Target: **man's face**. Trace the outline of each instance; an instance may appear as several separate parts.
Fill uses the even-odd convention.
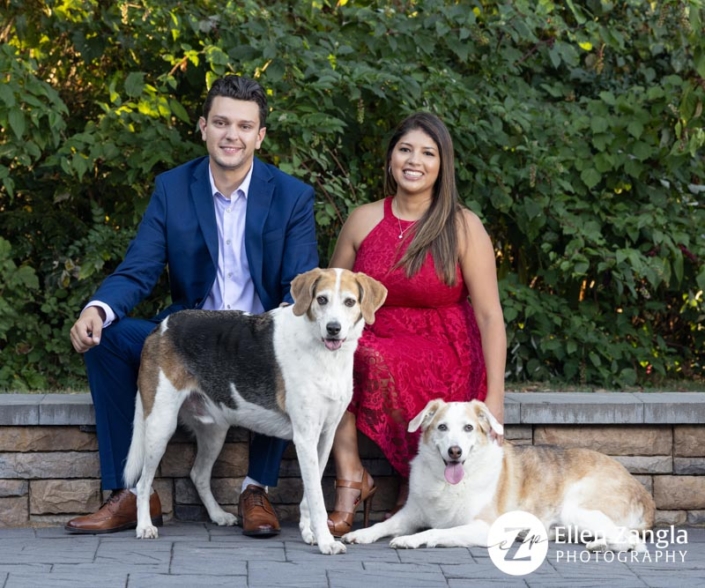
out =
[[[199,126],[210,157],[211,164],[220,168],[225,171],[248,170],[251,165],[255,152],[260,146],[266,134],[266,128],[260,128],[259,108],[256,102],[239,100],[221,96],[216,96],[213,101],[207,120],[202,117],[199,120]]]

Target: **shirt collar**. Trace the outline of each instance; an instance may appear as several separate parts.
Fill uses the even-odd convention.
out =
[[[254,160],[248,172],[242,182],[240,186],[236,189],[235,193],[241,190],[244,195],[245,199],[247,199],[253,171],[254,167]],[[228,198],[228,197],[220,193],[216,186],[210,165],[209,166],[209,177],[211,188],[211,192],[214,197],[220,194],[222,196]],[[232,194],[227,196],[232,197]]]

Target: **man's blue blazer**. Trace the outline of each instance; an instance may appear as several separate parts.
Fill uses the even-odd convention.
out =
[[[129,314],[133,308],[150,294],[166,266],[169,273],[172,304],[160,314],[159,319],[184,308],[201,308],[215,280],[218,257],[218,239],[214,204],[209,177],[209,159],[206,155],[157,176],[154,191],[136,235],[129,246],[124,259],[115,272],[105,279],[92,298],[108,304],[119,319]],[[256,291],[266,311],[274,308],[284,301],[291,302],[290,283],[295,276],[318,265],[317,245],[313,210],[314,192],[312,187],[255,158],[247,202],[245,241],[247,258]]]

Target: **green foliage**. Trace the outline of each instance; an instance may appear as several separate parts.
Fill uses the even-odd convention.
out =
[[[322,264],[327,261],[342,223],[354,206],[380,198],[384,149],[391,129],[408,113],[421,109],[439,113],[454,134],[460,191],[466,204],[482,217],[495,242],[509,342],[508,374],[511,379],[550,379],[611,387],[643,384],[661,377],[702,377],[705,351],[704,129],[705,41],[701,0],[600,2],[452,1],[198,0],[193,2],[65,0],[4,0],[8,24],[0,32],[0,235],[0,389],[66,385],[83,373],[79,355],[71,352],[67,332],[88,296],[121,258],[146,205],[155,174],[205,152],[195,128],[207,83],[230,71],[256,77],[269,91],[272,110],[261,156],[315,186]],[[151,313],[166,301],[162,287],[136,312]]]

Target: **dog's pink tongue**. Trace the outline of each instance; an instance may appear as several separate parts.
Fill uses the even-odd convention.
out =
[[[454,485],[459,483],[462,479],[464,475],[464,471],[463,467],[461,463],[451,463],[446,466],[444,474],[447,482]]]
[[[324,342],[327,349],[332,350],[336,350],[340,348],[342,346],[343,340],[342,340],[325,339]]]

